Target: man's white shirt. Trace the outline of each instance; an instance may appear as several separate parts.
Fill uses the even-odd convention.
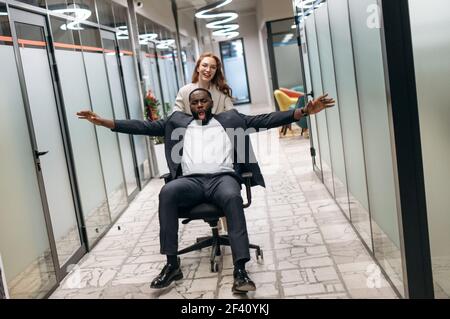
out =
[[[201,121],[195,120],[191,122],[187,129],[184,137],[183,154],[181,161],[183,176],[195,174],[211,174],[225,172],[233,172],[233,154],[234,152],[232,144],[222,125],[216,120],[212,118],[207,125],[202,125]]]

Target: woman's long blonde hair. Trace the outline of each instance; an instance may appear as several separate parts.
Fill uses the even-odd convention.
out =
[[[199,76],[198,69],[202,60],[207,57],[214,58],[217,65],[217,69],[215,75],[211,81],[212,84],[216,86],[219,91],[232,98],[232,89],[227,84],[223,73],[221,60],[217,56],[210,52],[206,52],[201,55],[198,59],[192,76],[192,83],[197,83],[199,80]]]

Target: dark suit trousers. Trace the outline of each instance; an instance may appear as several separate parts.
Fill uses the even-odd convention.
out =
[[[171,255],[177,255],[178,247],[178,231],[179,221],[178,210],[193,207],[204,202],[208,202],[214,204],[224,211],[227,219],[228,233],[234,262],[241,260],[250,261],[248,232],[247,231],[240,185],[234,176],[226,174],[221,174],[211,175],[200,175],[181,177],[166,184],[162,189],[159,195],[160,246],[162,254]]]

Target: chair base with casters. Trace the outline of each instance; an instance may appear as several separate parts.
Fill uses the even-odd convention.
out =
[[[221,246],[230,246],[228,235],[219,235],[218,224],[221,217],[225,217],[224,212],[215,205],[208,203],[203,203],[188,210],[179,212],[179,217],[184,219],[181,224],[187,224],[194,220],[202,220],[209,224],[211,228],[212,234],[211,236],[197,238],[196,243],[177,252],[180,255],[210,247],[211,247],[210,260],[210,268],[211,272],[219,272],[219,265],[216,258],[221,255]],[[250,180],[252,176],[251,173],[241,174],[245,182],[248,203],[243,205],[245,209],[251,205],[251,193]],[[251,244],[249,246],[250,249],[255,249],[256,257],[258,261],[263,260],[263,252],[260,246]],[[165,179],[166,183],[170,181],[170,175],[167,174],[161,177]]]
[[[228,235],[219,235],[219,231],[217,226],[220,218],[225,216],[223,212],[214,205],[210,204],[202,204],[195,207],[188,212],[179,216],[183,217],[188,217],[181,223],[186,224],[194,220],[202,219],[211,226],[212,236],[197,238],[196,243],[177,252],[180,255],[199,250],[204,248],[211,247],[210,260],[210,268],[211,272],[218,272],[219,268],[217,257],[221,255],[221,246],[230,246]],[[263,259],[263,252],[260,246],[251,244],[248,247],[255,250],[257,260]]]

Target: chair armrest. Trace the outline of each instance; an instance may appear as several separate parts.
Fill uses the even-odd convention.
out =
[[[250,172],[246,172],[241,175],[244,180],[246,191],[247,203],[242,205],[244,208],[248,208],[251,204],[252,200],[251,187],[251,179],[253,176],[254,175]]]
[[[165,174],[161,176],[160,175],[160,179],[164,179],[164,180],[166,184],[172,180],[172,177],[170,173],[166,173],[168,174]]]

